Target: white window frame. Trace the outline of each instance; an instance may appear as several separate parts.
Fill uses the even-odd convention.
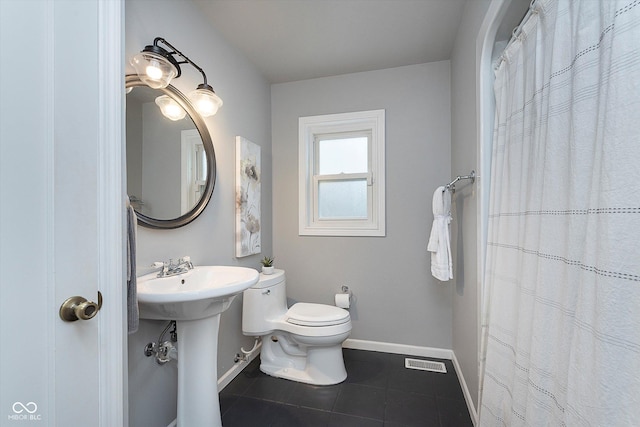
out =
[[[386,236],[385,205],[385,110],[366,111],[305,117],[299,117],[299,235],[320,236]],[[316,141],[319,135],[348,134],[370,134],[369,159],[369,172],[361,174],[316,175],[317,158]],[[353,180],[367,178],[367,218],[359,219],[318,219],[318,205],[317,190],[320,182],[334,180]]]

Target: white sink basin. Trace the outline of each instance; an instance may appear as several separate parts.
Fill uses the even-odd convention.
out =
[[[235,296],[259,281],[259,274],[255,269],[231,266],[198,266],[186,273],[167,277],[158,278],[155,272],[138,278],[137,285],[137,293],[141,318],[159,320],[194,320],[206,318],[219,314],[228,308]]]

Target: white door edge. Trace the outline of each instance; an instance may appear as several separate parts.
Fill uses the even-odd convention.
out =
[[[127,360],[126,305],[126,271],[124,267],[126,260],[126,221],[124,180],[124,66],[123,61],[124,3],[120,0],[98,1],[98,23],[100,104],[98,145],[99,161],[98,181],[99,267],[99,288],[105,299],[99,316],[99,382],[100,388],[98,421],[100,427],[127,426]]]

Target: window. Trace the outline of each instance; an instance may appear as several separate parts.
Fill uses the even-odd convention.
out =
[[[299,118],[299,235],[348,236],[385,236],[384,157],[385,149],[384,110],[305,117]]]

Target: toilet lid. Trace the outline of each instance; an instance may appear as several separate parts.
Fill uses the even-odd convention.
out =
[[[296,303],[286,312],[287,321],[290,323],[303,326],[324,326],[335,325],[347,322],[350,319],[349,312],[341,308],[322,304],[306,303]]]

